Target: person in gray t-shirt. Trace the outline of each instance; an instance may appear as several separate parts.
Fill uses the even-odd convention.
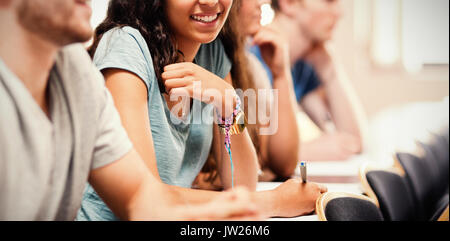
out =
[[[105,88],[104,80],[81,45],[68,45],[77,42],[86,41],[90,38],[92,31],[89,25],[90,10],[85,1],[51,0],[16,1],[1,1],[0,10],[0,98],[0,220],[74,220],[81,203],[82,194],[88,180],[117,216],[123,219],[163,219],[167,220],[200,219],[255,218],[259,214],[249,203],[249,193],[241,189],[224,195],[209,203],[186,208],[182,199],[156,180],[133,147],[122,125],[109,91]]]

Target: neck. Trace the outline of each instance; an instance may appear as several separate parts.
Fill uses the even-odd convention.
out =
[[[36,101],[46,113],[47,108],[45,95],[50,71],[54,63],[58,48],[57,46],[53,45],[30,32],[24,29],[17,22],[13,16],[6,13],[1,13],[4,15],[0,17],[0,36],[2,36],[2,40],[0,43],[0,56],[11,71],[20,79]]]
[[[201,44],[197,42],[180,40],[176,43],[178,43],[178,48],[184,55],[184,62],[193,62],[195,57],[197,54],[200,48]]]
[[[291,65],[294,65],[299,59],[304,58],[313,45],[313,41],[309,38],[307,36],[295,22],[283,13],[277,13],[276,16],[271,25],[276,29],[279,29],[285,36],[288,39],[290,52],[290,59]]]

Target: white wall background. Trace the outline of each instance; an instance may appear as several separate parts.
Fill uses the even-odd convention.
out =
[[[108,6],[109,0],[93,0],[91,1],[92,11],[93,9],[91,20],[91,24],[94,29],[95,29],[97,25],[101,23],[104,19],[106,15],[107,8]]]

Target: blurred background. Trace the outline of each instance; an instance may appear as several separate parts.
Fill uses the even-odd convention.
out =
[[[341,0],[344,14],[336,30],[332,44],[359,98],[367,116],[368,124],[365,140],[366,152],[372,160],[390,162],[393,151],[414,150],[416,140],[426,141],[430,133],[438,131],[448,125],[449,119],[449,0]],[[92,23],[94,27],[103,20],[109,0],[93,0],[92,4],[93,10]],[[301,115],[300,120],[303,139],[314,138],[316,132],[314,125]],[[273,17],[273,12],[268,5],[264,5],[262,24],[268,24]]]

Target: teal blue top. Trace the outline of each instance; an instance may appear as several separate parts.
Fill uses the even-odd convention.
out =
[[[148,91],[148,109],[151,129],[159,174],[163,182],[172,185],[189,188],[207,160],[212,145],[213,133],[213,106],[193,99],[193,105],[185,120],[182,121],[172,114],[168,107],[164,97],[161,93],[153,66],[152,57],[145,40],[138,30],[130,27],[114,28],[104,34],[96,50],[94,57],[94,63],[101,70],[111,68],[127,70],[139,76],[146,86]],[[227,58],[221,40],[217,39],[211,43],[202,45],[195,59],[195,63],[222,78],[226,77],[231,69],[231,61]],[[76,220],[118,220],[98,196],[89,184],[85,191],[81,207]]]

